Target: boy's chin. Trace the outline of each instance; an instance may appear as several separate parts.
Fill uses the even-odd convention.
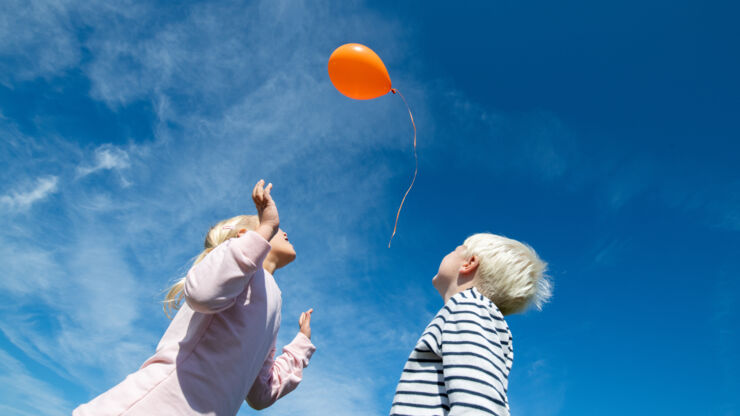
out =
[[[432,279],[432,284],[435,288],[439,290],[438,285],[440,283],[440,279],[438,274],[436,274]]]

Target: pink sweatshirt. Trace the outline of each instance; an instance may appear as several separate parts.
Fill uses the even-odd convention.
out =
[[[244,399],[254,408],[263,409],[296,388],[315,348],[309,339],[300,332],[291,343],[283,348],[283,354],[274,359],[275,343],[281,319],[281,292],[272,275],[260,267],[270,248],[269,243],[256,232],[248,232],[240,238],[233,238],[216,247],[200,262],[191,268],[186,277],[184,292],[186,299],[158,344],[155,354],[144,363],[140,369],[109,390],[73,411],[74,416],[99,415],[236,415]]]

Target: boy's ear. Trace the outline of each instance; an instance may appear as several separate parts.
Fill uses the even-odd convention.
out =
[[[478,257],[474,255],[472,255],[469,259],[464,262],[460,269],[461,274],[465,274],[474,273],[477,269],[479,262]]]

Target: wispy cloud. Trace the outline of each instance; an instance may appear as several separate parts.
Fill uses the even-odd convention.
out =
[[[126,169],[130,166],[129,155],[125,150],[109,144],[104,144],[95,149],[94,156],[95,161],[93,165],[89,166],[81,166],[77,168],[77,177],[80,178],[94,173],[101,170],[114,170],[118,172],[120,180],[125,187],[131,184],[122,175],[120,171]]]
[[[4,3],[0,15],[0,48],[0,82],[11,87],[13,80],[26,80],[38,77],[50,77],[77,64],[81,55],[81,51],[77,36],[71,30],[68,9],[69,2],[65,0],[56,2],[38,1],[34,0],[28,1],[11,0]]]
[[[3,387],[0,391],[0,412],[5,415],[33,416],[38,415],[67,415],[70,404],[64,399],[61,391],[45,382],[36,378],[25,368],[23,364],[4,351],[0,349],[0,383]]]
[[[6,195],[0,196],[0,204],[10,211],[23,211],[27,210],[35,203],[43,200],[58,190],[58,176],[47,176],[39,178],[35,181],[35,185],[30,186],[28,190],[20,189],[14,191]]]
[[[52,252],[40,250],[35,247],[4,239],[0,239],[0,257],[3,261],[1,268],[2,275],[9,277],[0,280],[0,287],[16,296],[20,296],[49,289],[56,274],[53,270],[57,266]],[[24,275],[23,279],[17,278]]]
[[[4,266],[4,287],[16,295],[1,310],[6,317],[0,325],[0,329],[12,342],[29,356],[65,377],[71,375],[85,384],[96,385],[87,375],[90,369],[103,372],[112,379],[121,377],[130,371],[133,363],[144,360],[150,352],[151,342],[140,341],[142,336],[146,339],[147,330],[135,324],[141,315],[140,304],[146,296],[137,290],[141,285],[134,280],[113,235],[98,235],[97,226],[91,224],[81,225],[91,231],[79,233],[72,238],[68,249],[58,248],[48,251],[33,246],[4,243],[3,247],[17,247],[0,251],[0,260]],[[46,315],[40,307],[48,308],[53,314]],[[139,341],[130,341],[135,332]]]

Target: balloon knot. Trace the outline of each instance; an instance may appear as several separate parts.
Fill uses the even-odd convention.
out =
[[[391,92],[394,94],[396,94],[397,90],[395,88],[391,88]]]

